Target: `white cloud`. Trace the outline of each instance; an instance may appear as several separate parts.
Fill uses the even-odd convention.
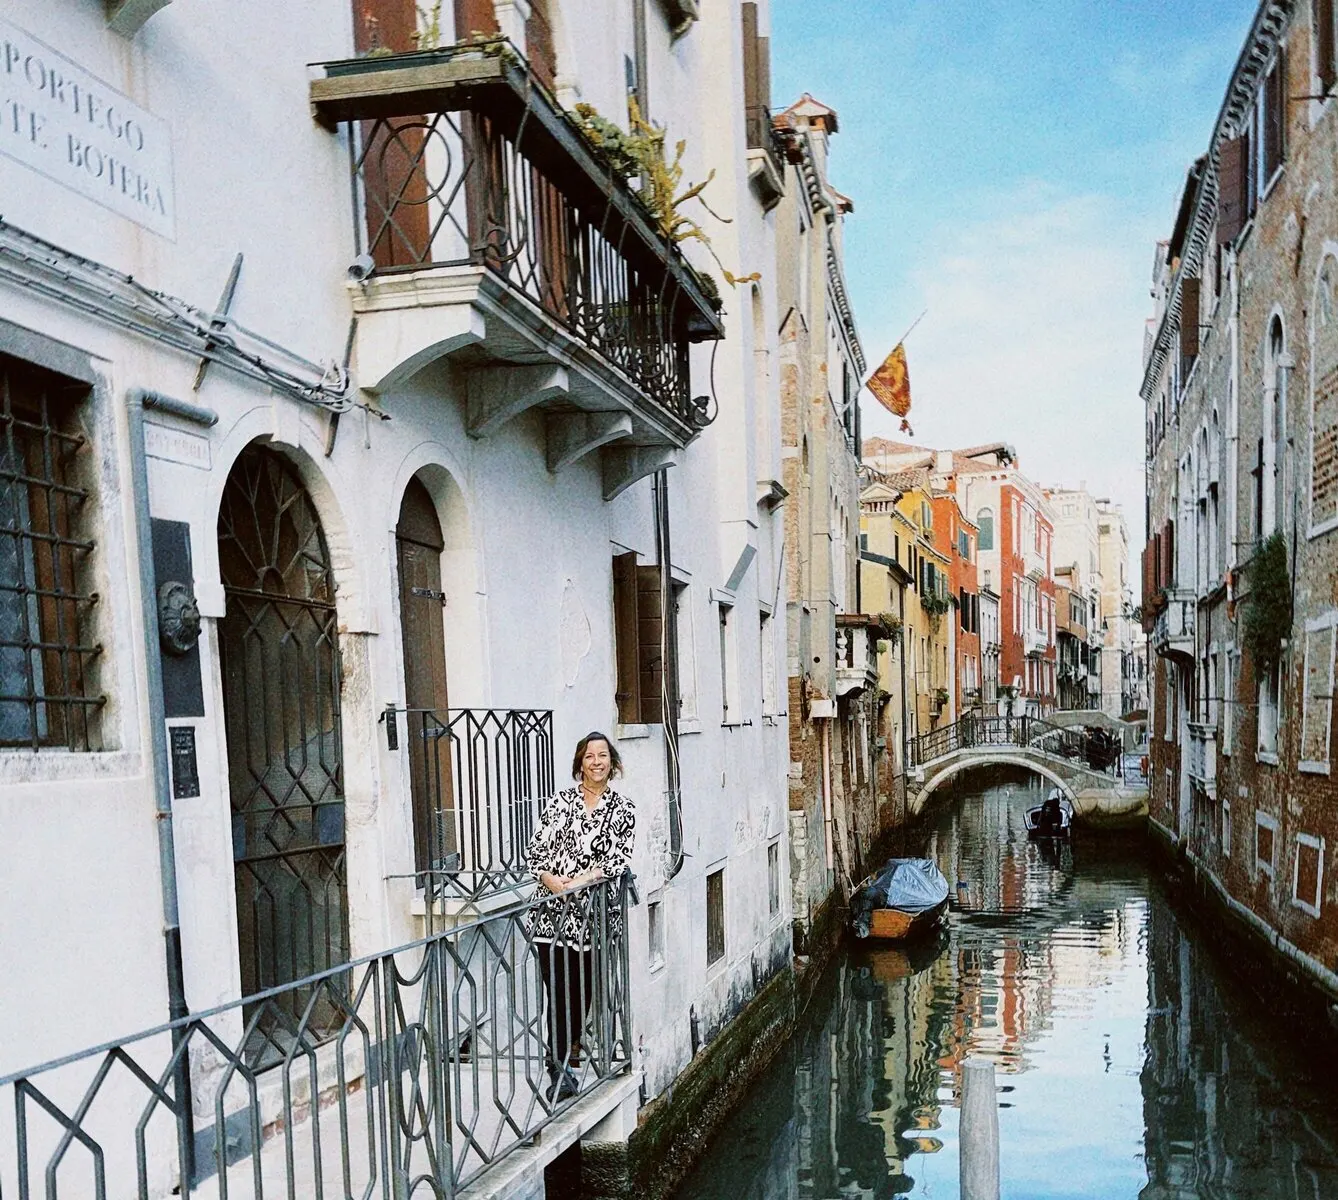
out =
[[[1133,542],[1141,545],[1143,502],[1143,414],[1139,395],[1143,322],[1149,307],[1147,269],[1150,242],[1107,197],[1065,195],[1033,182],[1007,194],[983,198],[990,218],[937,232],[938,245],[926,246],[910,281],[919,307],[929,312],[907,343],[912,385],[914,441],[931,446],[955,446],[1003,439],[1016,445],[1024,472],[1044,485],[1086,485],[1094,493],[1123,503]],[[870,401],[866,405],[866,433],[896,436],[896,420]],[[876,359],[903,330],[865,331],[870,356]]]

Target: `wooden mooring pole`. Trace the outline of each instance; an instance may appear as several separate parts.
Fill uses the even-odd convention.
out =
[[[963,1080],[959,1135],[961,1200],[1000,1200],[999,1132],[994,1063],[982,1058],[970,1058],[963,1063]]]

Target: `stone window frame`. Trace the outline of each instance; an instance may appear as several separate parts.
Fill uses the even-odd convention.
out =
[[[1282,714],[1281,686],[1283,677],[1283,666],[1280,662],[1275,664],[1270,671],[1256,671],[1255,689],[1256,703],[1256,761],[1268,765],[1277,766],[1279,762]],[[1263,750],[1264,715],[1269,708],[1273,715],[1271,750]],[[1269,686],[1271,704],[1266,707],[1264,702],[1265,684]]]
[[[770,838],[767,845],[768,893],[768,908],[769,916],[773,923],[779,923],[783,916],[784,881],[780,858],[781,848],[780,834]]]
[[[1293,867],[1291,897],[1291,905],[1315,918],[1320,918],[1323,900],[1325,840],[1321,837],[1299,832],[1294,835]],[[1315,903],[1311,904],[1298,896],[1300,856],[1302,846],[1316,850],[1318,858],[1316,870]]]
[[[1256,809],[1255,818],[1254,845],[1254,864],[1256,874],[1263,873],[1271,879],[1275,877],[1276,870],[1277,845],[1279,833],[1279,822],[1272,814]],[[1267,861],[1259,855],[1259,828],[1269,829],[1271,836],[1271,855]]]
[[[1314,507],[1314,479],[1316,444],[1317,388],[1320,378],[1317,348],[1319,340],[1320,290],[1326,267],[1332,268],[1334,320],[1338,322],[1338,242],[1326,239],[1322,246],[1314,275],[1309,308],[1309,339],[1311,350],[1308,367],[1309,439],[1307,450],[1306,512],[1307,538],[1311,540],[1338,529],[1338,499],[1334,502],[1331,514],[1316,522]],[[1338,356],[1329,369],[1338,370]]]
[[[654,975],[663,970],[667,962],[664,907],[665,895],[664,889],[660,889],[647,896],[647,955],[648,973]]]
[[[1286,527],[1284,505],[1287,494],[1287,427],[1293,359],[1292,344],[1286,317],[1279,305],[1274,304],[1268,316],[1262,349],[1264,386],[1260,416],[1260,436],[1263,449],[1260,470],[1272,469],[1272,477],[1262,480],[1259,492],[1258,535],[1261,540]],[[1274,329],[1278,332],[1275,345]]]
[[[1229,860],[1231,858],[1233,830],[1232,821],[1232,808],[1229,798],[1224,794],[1220,800],[1221,812],[1221,818],[1219,835],[1220,839],[1220,851],[1223,857]]]
[[[1297,771],[1314,774],[1329,775],[1331,771],[1333,703],[1335,676],[1335,660],[1338,655],[1338,610],[1330,610],[1318,617],[1306,621],[1302,661],[1300,748],[1299,755],[1304,755],[1310,705],[1312,701],[1321,698],[1312,694],[1308,684],[1312,639],[1311,634],[1328,632],[1328,678],[1325,698],[1328,705],[1328,716],[1324,730],[1325,754],[1323,760],[1300,757]]]
[[[728,860],[721,860],[708,867],[704,883],[705,910],[704,935],[704,944],[708,977],[712,977],[724,969],[728,961],[728,894],[726,872]]]
[[[90,499],[84,515],[94,546],[89,584],[101,597],[93,626],[95,638],[105,644],[97,668],[97,689],[105,699],[99,718],[99,746],[83,750],[52,744],[35,753],[31,746],[0,746],[0,777],[6,785],[76,783],[92,779],[112,781],[131,778],[143,771],[143,750],[126,744],[140,717],[133,664],[143,658],[144,642],[121,617],[137,604],[129,592],[125,562],[134,531],[119,503],[130,483],[121,468],[119,454],[106,452],[120,447],[116,423],[118,407],[111,385],[107,361],[86,348],[0,318],[0,351],[18,362],[62,376],[87,393],[76,404],[81,425],[93,448],[86,481]]]

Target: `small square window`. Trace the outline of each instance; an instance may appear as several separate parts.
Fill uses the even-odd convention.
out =
[[[706,886],[706,926],[707,960],[708,966],[722,959],[725,951],[724,868],[707,875]]]
[[[648,957],[649,967],[653,971],[663,966],[665,961],[664,930],[662,900],[649,900],[647,911],[648,917]]]
[[[769,915],[774,916],[780,911],[781,887],[779,853],[779,842],[772,842],[767,850]]]

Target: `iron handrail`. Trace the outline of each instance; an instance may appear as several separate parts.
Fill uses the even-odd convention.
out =
[[[0,1193],[28,1197],[40,1171],[46,1197],[128,1195],[157,1200],[214,1179],[221,1200],[234,1190],[251,1197],[337,1194],[400,1200],[422,1184],[437,1196],[450,1196],[537,1133],[573,1100],[629,1069],[631,1061],[626,879],[590,883],[560,895],[535,896],[410,942],[226,1004],[0,1077],[0,1110],[12,1116],[12,1133],[0,1139]],[[585,949],[590,967],[575,983],[585,1018],[565,1038],[582,1046],[572,1097],[556,1091],[545,1068],[554,1036],[540,958]],[[540,940],[533,932],[534,912],[542,906],[560,909],[555,941]],[[579,933],[567,944],[563,933],[565,916],[574,913]],[[190,1095],[182,1096],[182,1063],[190,1063]],[[306,1002],[294,1011],[291,994],[302,993]]]
[[[1021,715],[1010,717],[964,717],[955,722],[909,739],[908,744],[908,766],[919,767],[933,760],[961,750],[989,746],[1034,747],[1069,757],[1081,756],[1088,748],[1088,739],[1080,728],[1061,727],[1038,717]]]
[[[399,750],[399,719],[403,717],[413,792],[417,870],[472,874],[507,873],[523,869],[525,848],[537,821],[539,801],[556,790],[552,710],[467,708],[444,710],[389,707],[381,713],[389,750]]]

